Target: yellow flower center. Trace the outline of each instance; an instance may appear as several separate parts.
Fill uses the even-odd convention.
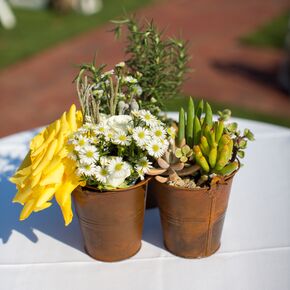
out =
[[[123,166],[123,164],[121,163],[119,163],[115,165],[115,171],[121,171]]]
[[[141,139],[143,139],[145,137],[145,133],[142,131],[138,133],[138,137]]]
[[[157,130],[156,132],[155,130],[155,136],[157,137],[161,137],[162,135],[162,134],[161,130]]]
[[[120,141],[126,141],[126,135],[120,135],[119,138]]]
[[[160,148],[157,144],[155,144],[152,146],[152,150],[155,152],[158,152]]]
[[[84,146],[86,143],[84,139],[80,139],[78,143],[79,143],[80,146]]]
[[[88,151],[87,153],[86,151],[86,155],[88,158],[92,158],[94,156],[94,152],[92,151]]]
[[[141,160],[140,162],[140,166],[143,167],[147,167],[148,163],[146,160]]]
[[[104,168],[102,168],[100,172],[102,176],[107,176],[108,175],[108,171]]]

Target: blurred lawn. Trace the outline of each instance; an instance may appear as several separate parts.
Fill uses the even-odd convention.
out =
[[[103,0],[104,6],[102,10],[98,14],[90,16],[86,16],[74,13],[63,15],[50,10],[46,10],[34,11],[30,10],[14,9],[17,20],[17,26],[12,30],[6,30],[0,26],[0,68],[7,66],[63,41],[64,40],[96,27],[124,13],[124,11],[129,12],[149,3],[153,0]]]
[[[235,107],[230,105],[217,103],[210,101],[213,111],[215,114],[218,110],[222,110],[227,108],[231,110],[232,111],[232,115],[233,117],[237,117],[255,120],[278,125],[288,127],[290,128],[290,116],[287,118],[269,115],[246,109]],[[180,107],[182,107],[186,109],[188,105],[188,97],[181,97],[170,100],[169,99],[166,103],[167,111],[178,111]],[[196,97],[194,101],[198,100]]]
[[[268,23],[259,28],[254,32],[240,38],[241,43],[244,44],[254,46],[262,47],[285,48],[285,38],[286,36],[288,23],[290,15],[290,11],[287,11],[278,17],[274,19]]]

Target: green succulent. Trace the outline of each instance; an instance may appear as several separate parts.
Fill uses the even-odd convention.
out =
[[[175,152],[175,156],[183,163],[185,163],[189,160],[191,160],[193,155],[193,150],[187,145],[182,146],[184,147],[178,148],[177,148]]]
[[[207,176],[214,174],[222,176],[228,175],[235,171],[239,166],[239,162],[236,157],[243,158],[248,141],[254,141],[254,134],[248,129],[244,130],[242,135],[239,129],[237,123],[232,123],[226,124],[231,115],[231,111],[227,109],[218,113],[219,117],[215,122],[210,104],[202,100],[197,103],[196,110],[193,98],[189,99],[187,114],[182,107],[179,113],[179,119],[177,141],[178,146],[183,145],[183,147],[176,150],[176,157],[180,158],[180,162],[188,162],[188,158],[182,150],[186,145],[194,153],[190,156],[193,161],[200,166],[202,175]]]

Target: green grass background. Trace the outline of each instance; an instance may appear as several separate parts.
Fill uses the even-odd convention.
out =
[[[14,30],[6,30],[0,27],[0,69],[5,67],[55,45],[58,43],[101,25],[121,15],[125,12],[130,12],[142,6],[150,4],[154,0],[104,0],[104,6],[101,12],[95,15],[89,16],[85,16],[74,13],[63,15],[50,10],[31,11],[31,10],[14,9],[18,24]],[[251,33],[240,38],[241,43],[262,48],[269,47],[280,49],[284,47],[290,11],[285,11],[284,13],[264,25]],[[239,117],[263,121],[285,126],[290,127],[290,118],[277,117],[259,113],[239,108],[231,107],[233,115]],[[168,101],[168,110],[176,110],[181,106],[187,107],[187,99],[185,96]],[[213,107],[214,111],[229,107],[225,104],[214,103]]]
[[[259,47],[284,48],[285,46],[285,38],[287,33],[288,25],[290,14],[290,10],[286,11],[277,17],[265,24],[260,27],[255,31],[245,36],[241,37],[240,41],[242,44]]]
[[[149,4],[153,0],[103,0],[104,5],[102,10],[98,14],[90,16],[86,16],[75,13],[64,14],[60,14],[48,9],[39,11],[20,9],[13,9],[17,19],[17,26],[11,30],[6,30],[0,26],[0,69],[5,67],[18,61],[50,47],[67,39],[94,28],[111,20],[126,12],[128,13],[142,6]]]
[[[289,127],[290,129],[290,118],[284,117],[275,116],[261,113],[251,110],[241,108],[237,107],[231,105],[214,102],[211,101],[210,103],[214,113],[215,113],[219,110],[221,111],[224,109],[230,109],[232,112],[232,116],[260,121],[274,124],[282,126]],[[184,96],[182,96],[166,101],[167,111],[177,111],[182,106],[185,110],[188,106],[188,97]],[[195,101],[198,101],[198,98],[194,98]]]

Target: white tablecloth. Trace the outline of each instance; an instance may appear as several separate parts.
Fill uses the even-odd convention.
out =
[[[243,167],[235,178],[233,185],[222,238],[222,246],[216,254],[208,258],[196,260],[189,260],[173,256],[164,249],[158,210],[146,210],[142,247],[139,253],[131,259],[115,263],[105,263],[96,261],[85,254],[77,218],[75,217],[71,225],[65,228],[58,206],[54,206],[42,212],[34,214],[27,220],[22,222],[17,220],[22,206],[10,203],[16,190],[7,180],[27,151],[29,141],[36,131],[20,133],[0,140],[0,290],[26,289],[33,290],[51,289],[55,290],[116,289],[146,290],[151,289],[166,290],[170,289],[259,290],[290,290],[290,130],[285,128],[262,123],[238,119],[241,128],[248,127],[255,133],[256,141],[249,144]]]

